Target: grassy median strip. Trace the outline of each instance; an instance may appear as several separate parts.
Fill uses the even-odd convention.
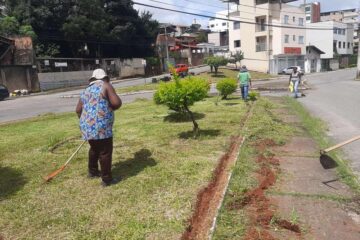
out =
[[[255,144],[263,140],[272,139],[278,144],[283,144],[293,133],[292,129],[287,125],[279,120],[271,110],[278,107],[265,98],[261,98],[254,107],[252,115],[245,126],[246,132],[246,139],[241,151],[239,158],[234,168],[232,178],[221,209],[218,218],[216,229],[213,238],[217,240],[232,239],[240,239],[244,234],[249,224],[249,220],[243,208],[236,209],[229,207],[231,203],[235,202],[243,198],[246,192],[256,186],[258,182],[255,178],[255,172],[258,168],[258,164],[256,160],[258,153],[255,147]]]
[[[156,90],[158,88],[159,84],[160,83],[149,83],[145,84],[133,86],[125,87],[116,88],[116,92],[119,94],[124,93],[134,92],[145,91]]]
[[[334,144],[330,140],[326,133],[327,131],[327,127],[324,122],[319,119],[314,117],[297,101],[289,97],[284,98],[290,110],[291,109],[299,116],[301,120],[303,125],[311,136],[318,144],[321,149],[324,149]],[[349,165],[348,161],[343,159],[344,154],[339,150],[337,150],[326,154],[335,160],[338,165],[336,169],[339,176],[342,181],[354,190],[360,194],[360,184],[356,176],[352,171]]]
[[[100,179],[87,179],[87,146],[83,148],[65,171],[51,182],[45,185],[42,177],[60,166],[82,141],[71,138],[80,138],[77,117],[73,113],[59,115],[49,114],[31,120],[0,126],[0,235],[5,239],[173,239],[179,238],[187,225],[186,221],[191,215],[199,189],[206,185],[219,158],[228,146],[230,136],[239,134],[240,124],[248,108],[238,97],[215,104],[216,99],[209,98],[192,106],[200,127],[200,136],[194,140],[191,121],[169,112],[166,107],[155,105],[152,101],[140,100],[126,105],[116,114],[113,165],[113,174],[125,179],[118,184],[107,188],[100,187]]]
[[[238,70],[234,69],[235,70],[224,68],[219,68],[219,71],[217,75],[214,74],[216,73],[207,72],[199,74],[198,76],[203,78],[208,79],[213,83],[215,83],[220,80],[226,78],[236,78],[239,72],[239,68]],[[250,73],[253,81],[254,80],[263,79],[274,78],[275,76],[269,74],[257,72],[250,71]]]

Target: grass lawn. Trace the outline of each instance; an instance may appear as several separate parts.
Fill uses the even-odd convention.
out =
[[[208,72],[202,73],[199,75],[198,76],[203,78],[208,79],[213,83],[215,83],[219,80],[226,78],[236,78],[239,72],[239,70],[233,70],[225,68],[219,68],[219,70],[218,75],[215,75],[215,73]],[[253,81],[254,80],[272,78],[276,76],[274,76],[269,74],[258,72],[250,71],[250,73]]]
[[[163,106],[156,106],[152,101],[140,100],[124,106],[116,114],[113,162],[113,175],[125,178],[122,182],[107,188],[101,188],[99,179],[87,180],[87,144],[75,157],[68,168],[50,183],[44,184],[42,177],[58,168],[80,144],[81,140],[72,140],[60,146],[52,152],[48,150],[68,137],[80,138],[76,114],[47,115],[22,122],[0,126],[0,238],[9,239],[178,239],[187,225],[187,220],[191,215],[199,189],[208,182],[220,156],[227,148],[230,135],[239,134],[239,126],[248,107],[239,99],[235,98],[215,104],[216,99],[209,98],[196,104],[192,108],[196,113],[201,131],[199,139],[191,138],[192,123],[186,119],[180,121]]]
[[[139,85],[135,86],[131,86],[127,87],[117,88],[116,91],[118,94],[131,92],[144,91],[152,90],[156,90],[159,85],[159,83],[151,83],[147,84]]]

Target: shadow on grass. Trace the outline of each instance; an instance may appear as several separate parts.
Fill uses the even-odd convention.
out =
[[[156,165],[157,164],[155,160],[151,157],[152,153],[147,149],[141,149],[135,153],[133,158],[130,158],[125,161],[115,163],[112,170],[114,177],[120,176],[122,179],[126,179],[135,176],[148,167],[152,167]]]
[[[226,75],[219,73],[217,74],[212,74],[211,77],[216,78],[225,78],[226,76]]]
[[[196,138],[203,137],[215,137],[221,134],[221,130],[216,129],[212,129],[202,130],[200,129],[198,133],[195,135],[193,131],[189,131],[183,132],[179,134],[179,138],[184,139]]]
[[[323,168],[326,169],[332,169],[337,167],[338,165],[336,161],[331,157],[325,154],[322,154],[320,157],[320,162]]]
[[[22,189],[23,187],[27,182],[26,178],[23,175],[21,171],[8,167],[1,167],[0,165],[0,201],[14,194],[18,191]]]
[[[241,103],[223,103],[223,105],[230,106],[238,105]]]
[[[188,114],[173,112],[175,113],[171,113],[163,119],[165,120],[163,121],[170,122],[190,122],[192,121],[189,115]],[[200,113],[193,112],[193,113],[195,120],[199,120],[204,118],[206,114]]]

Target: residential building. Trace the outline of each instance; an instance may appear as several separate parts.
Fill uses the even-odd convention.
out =
[[[228,28],[229,21],[222,19],[227,19],[228,15],[228,10],[223,10],[225,11],[220,11],[216,13],[214,18],[210,18],[208,26],[211,32],[226,32]]]
[[[301,5],[301,7],[303,7],[305,11],[306,21],[306,23],[309,23],[320,22],[321,19],[320,14],[321,7],[320,2],[312,2],[314,3],[310,3]]]
[[[323,22],[313,23],[307,24],[306,37],[306,46],[314,46],[324,52],[321,56],[321,69],[324,70],[332,69],[333,70],[338,69],[342,65],[347,65],[348,59],[349,61],[349,56],[353,54],[353,49],[354,45],[353,40],[353,24],[349,24],[333,21],[327,21]]]
[[[229,46],[231,53],[240,50],[244,52],[244,59],[240,62],[252,70],[276,74],[286,67],[297,65],[304,67],[304,58],[306,53],[305,40],[305,13],[303,8],[289,5],[285,3],[296,1],[294,0],[242,0],[241,11],[234,12],[230,15],[233,21],[230,25],[229,40],[230,46]],[[244,21],[254,22],[257,24],[243,23],[237,23],[236,19]]]
[[[322,12],[321,15],[321,21],[336,21],[345,23],[352,24],[355,31],[354,32],[354,44],[358,45],[359,40],[358,31],[356,31],[359,27],[359,22],[358,18],[359,14],[357,9],[347,9],[345,10],[334,11],[326,12]]]

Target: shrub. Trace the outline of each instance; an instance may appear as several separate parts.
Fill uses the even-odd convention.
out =
[[[205,80],[199,78],[191,77],[181,81],[175,76],[175,81],[166,83],[161,83],[158,88],[154,95],[154,100],[156,104],[163,104],[169,107],[169,109],[176,111],[180,113],[189,114],[194,126],[193,128],[194,132],[197,132],[199,128],[197,123],[192,112],[190,111],[189,107],[193,105],[194,103],[203,99],[206,97],[210,87],[209,83]]]
[[[205,58],[204,63],[210,66],[211,68],[211,73],[213,68],[215,69],[215,74],[216,76],[218,72],[218,68],[227,64],[228,62],[228,60],[223,57],[217,56],[211,56],[213,57],[209,57]]]
[[[237,83],[235,79],[231,79],[227,78],[228,79],[224,79],[217,82],[216,88],[220,93],[220,94],[222,97],[222,99],[227,99],[227,96],[235,92],[237,88]]]
[[[259,95],[257,92],[251,91],[251,93],[250,91],[248,95],[249,99],[249,100],[254,101],[258,99]]]

